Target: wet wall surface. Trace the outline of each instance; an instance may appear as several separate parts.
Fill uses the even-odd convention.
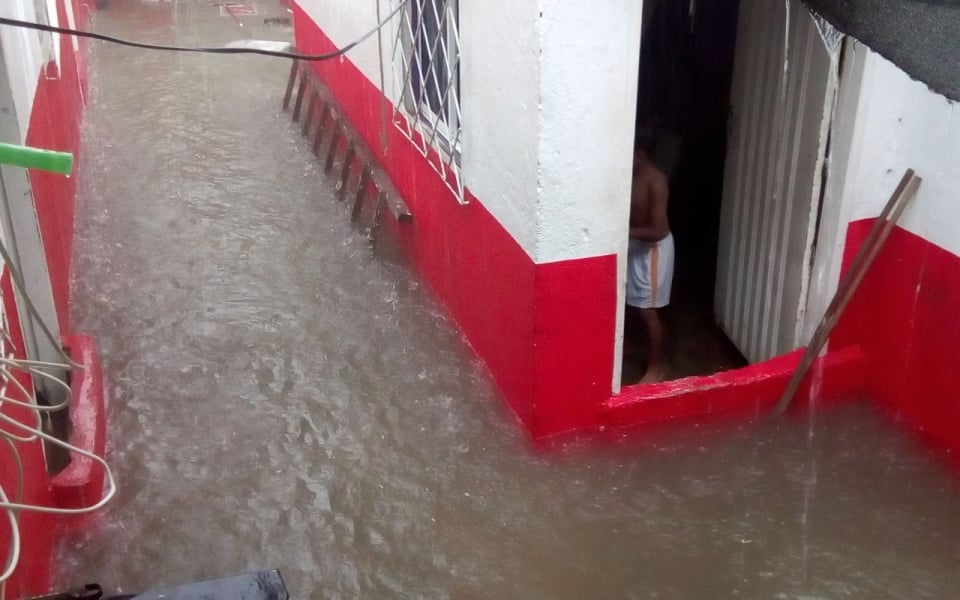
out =
[[[547,450],[531,448],[455,328],[407,268],[372,251],[365,231],[350,227],[349,207],[338,203],[297,127],[279,110],[289,63],[268,59],[153,53],[97,44],[90,47],[91,97],[84,129],[74,282],[76,329],[94,334],[102,354],[109,402],[109,459],[120,485],[116,499],[61,546],[58,581],[64,586],[99,580],[110,592],[130,592],[266,568],[280,568],[294,598],[945,598],[960,586],[960,486],[957,479],[897,430],[859,403],[782,423],[751,426],[683,424],[600,443],[577,442]],[[213,46],[243,36],[289,38],[290,31],[265,27],[262,18],[284,16],[284,8],[271,1],[252,2],[259,15],[233,19],[207,1],[154,2],[127,0],[96,14],[97,30],[139,39]]]

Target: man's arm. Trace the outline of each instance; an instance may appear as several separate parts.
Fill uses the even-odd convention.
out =
[[[658,178],[651,183],[649,193],[650,219],[648,224],[630,228],[629,238],[651,243],[659,241],[666,237],[669,232],[669,226],[667,214],[668,190],[665,180]]]

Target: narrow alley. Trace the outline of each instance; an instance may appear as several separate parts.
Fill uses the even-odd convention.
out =
[[[401,261],[372,247],[366,230],[354,225],[298,127],[280,107],[290,63],[265,57],[176,54],[90,44],[90,96],[85,119],[74,263],[73,316],[78,329],[95,334],[102,355],[108,400],[108,456],[120,488],[113,502],[63,544],[57,569],[62,587],[97,580],[109,591],[131,592],[265,568],[279,568],[294,598],[422,598],[949,597],[960,585],[960,484],[942,466],[866,407],[853,404],[777,425],[665,427],[636,438],[533,449],[451,320]],[[214,46],[236,39],[290,39],[280,0],[246,0],[256,14],[233,16],[209,0],[113,1],[93,18],[96,31],[151,42]]]

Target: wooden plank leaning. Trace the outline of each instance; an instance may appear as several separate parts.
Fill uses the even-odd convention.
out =
[[[820,355],[840,317],[902,214],[906,206],[916,193],[922,180],[912,169],[908,169],[891,197],[858,250],[847,272],[841,280],[837,290],[822,318],[799,364],[780,399],[772,411],[774,416],[781,416],[788,408],[814,362]]]

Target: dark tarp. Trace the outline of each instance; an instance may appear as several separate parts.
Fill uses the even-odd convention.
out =
[[[913,78],[926,84],[933,90],[955,101],[960,101],[960,0],[803,0],[812,10],[824,18],[840,31],[857,39],[898,66]]]

